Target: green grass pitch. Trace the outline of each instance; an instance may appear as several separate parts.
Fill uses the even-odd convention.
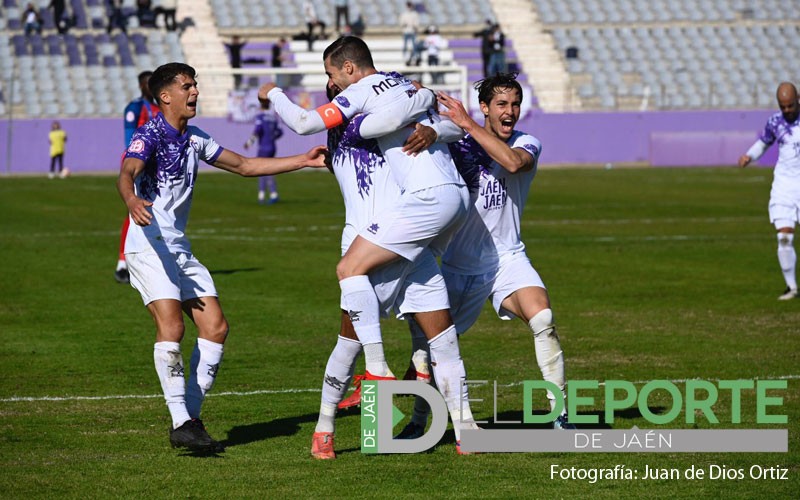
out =
[[[571,379],[647,381],[651,380],[787,378],[782,409],[789,424],[756,426],[753,390],[744,392],[741,424],[730,424],[730,400],[723,397],[713,408],[723,424],[716,427],[701,417],[695,425],[686,425],[682,414],[671,428],[789,428],[789,453],[553,453],[456,455],[450,432],[436,448],[423,454],[370,456],[359,453],[359,413],[342,413],[337,420],[337,461],[317,463],[309,455],[324,367],[338,331],[338,288],[334,272],[344,214],[336,182],[326,173],[300,172],[277,178],[282,202],[268,207],[256,205],[256,180],[202,171],[199,178],[188,232],[196,255],[213,273],[231,329],[218,382],[203,411],[210,433],[228,446],[221,457],[192,457],[170,449],[167,432],[169,420],[152,363],[153,324],[134,289],[113,282],[119,226],[125,214],[111,177],[76,176],[65,180],[27,177],[0,178],[0,495],[4,498],[166,498],[416,497],[521,498],[797,498],[800,491],[800,397],[800,301],[777,302],[784,287],[776,257],[776,238],[766,216],[771,170],[699,169],[542,169],[535,180],[522,224],[530,259],[548,285]],[[522,416],[521,380],[540,378],[530,334],[520,321],[500,322],[487,306],[477,325],[461,339],[469,379],[498,381],[498,414],[510,418]],[[567,467],[689,468],[716,465],[748,471],[752,465],[788,467],[787,480],[599,480],[563,480],[549,476],[551,464]],[[410,351],[407,331],[399,320],[384,321],[387,358],[396,372],[403,373]],[[476,418],[492,420],[491,390],[477,386],[470,395],[489,402],[475,406]],[[637,412],[624,412],[613,428],[649,427]],[[190,351],[195,332],[188,326],[183,353]],[[659,396],[649,402],[657,407],[669,404]],[[602,402],[585,412],[602,411]]]

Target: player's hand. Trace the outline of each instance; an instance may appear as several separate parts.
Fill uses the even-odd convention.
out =
[[[430,127],[417,123],[416,125],[416,129],[407,139],[403,147],[402,151],[412,156],[416,156],[420,152],[431,146],[437,140],[437,133]]]
[[[327,146],[316,146],[309,150],[305,155],[306,159],[305,164],[306,167],[319,168],[327,167],[326,163],[327,163],[326,159],[328,151]]]
[[[448,109],[441,111],[441,114],[448,117],[457,125],[462,128],[467,127],[472,119],[471,118],[465,109],[461,101],[454,98],[443,92],[438,92],[437,95],[438,102],[446,107]]]
[[[268,93],[273,89],[278,86],[273,82],[263,84],[259,89],[258,94],[258,100],[262,103],[268,102]]]
[[[742,168],[748,166],[752,159],[749,155],[743,155],[739,158],[738,162],[738,166]]]
[[[140,226],[146,226],[150,224],[153,216],[148,208],[152,206],[153,203],[138,197],[134,197],[126,203],[130,214],[135,223]]]

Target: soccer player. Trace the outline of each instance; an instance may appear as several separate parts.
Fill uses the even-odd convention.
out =
[[[394,181],[375,140],[365,140],[359,134],[359,117],[328,131],[328,146],[331,153],[331,169],[339,183],[346,209],[345,228],[342,235],[342,254],[344,254],[355,237],[381,207],[393,203],[400,195],[400,189]],[[408,320],[415,330],[414,318],[421,318],[425,324],[427,315],[449,308],[446,289],[434,256],[427,248],[414,262],[399,260],[370,273],[369,277],[379,301],[382,316],[386,316],[393,307],[399,318]],[[336,459],[334,448],[335,418],[337,409],[347,408],[360,403],[360,392],[357,388],[352,395],[344,399],[361,347],[349,316],[343,306],[340,334],[326,366],[323,383],[319,418],[312,441],[312,457],[319,459]],[[414,345],[414,354],[421,369],[415,374],[418,380],[430,382],[430,374],[428,370],[427,341],[423,333],[413,337],[423,346]],[[415,144],[415,151],[425,149],[433,143],[433,139]],[[338,93],[338,89],[329,87],[328,92],[331,99]],[[383,121],[379,113],[373,117]]]
[[[135,131],[159,113],[159,108],[148,86],[148,81],[153,71],[144,71],[138,74],[138,82],[141,95],[129,103],[124,110],[124,147],[127,148]],[[118,260],[115,272],[115,280],[120,283],[129,283],[129,274],[124,253],[124,244],[127,234],[130,219],[125,217],[121,230]]]
[[[337,266],[343,304],[353,320],[353,325],[364,350],[367,378],[394,378],[385,359],[379,321],[380,307],[368,275],[372,270],[401,258],[412,262],[427,248],[440,255],[465,218],[469,203],[469,194],[444,144],[434,145],[414,156],[402,150],[413,129],[407,126],[419,120],[434,123],[441,119],[430,108],[435,100],[429,89],[418,90],[408,79],[377,73],[367,44],[357,37],[347,36],[338,39],[324,50],[323,59],[329,87],[334,85],[343,90],[332,102],[315,110],[308,111],[294,104],[273,84],[266,84],[259,89],[259,99],[269,98],[288,127],[300,134],[310,134],[334,127],[360,113],[366,113],[358,127],[361,138],[376,138],[380,149],[402,193],[396,202],[372,218],[355,239]],[[416,321],[428,340],[434,377],[448,407],[458,443],[461,429],[474,426],[462,382],[466,375],[455,329],[447,309],[416,317]],[[377,121],[370,114],[386,110],[385,117]]]
[[[168,63],[157,68],[149,80],[149,85],[161,108],[161,113],[135,132],[128,148],[117,183],[118,190],[128,209],[132,222],[125,245],[131,284],[139,292],[156,325],[156,342],[154,346],[154,363],[172,419],[170,438],[172,446],[202,452],[222,452],[222,446],[208,435],[200,418],[201,405],[207,392],[212,388],[223,356],[223,346],[229,330],[210,273],[194,256],[185,233],[200,161],[243,176],[273,175],[306,167],[324,167],[325,147],[316,147],[304,154],[283,158],[246,158],[221,147],[206,133],[188,123],[196,114],[198,91],[194,68],[182,63]],[[184,378],[184,367],[180,344],[185,330],[183,312],[197,325],[198,339],[191,358],[188,385]]]
[[[774,169],[774,176],[768,205],[770,221],[777,230],[778,249],[777,255],[786,285],[784,293],[779,296],[777,300],[789,300],[798,297],[798,290],[796,278],[796,253],[793,246],[794,228],[800,218],[800,113],[798,107],[798,94],[795,85],[784,81],[778,87],[776,95],[780,111],[769,118],[765,127],[758,139],[738,161],[738,165],[743,168],[762,156],[767,149],[777,141],[779,149],[779,157]]]
[[[451,145],[453,156],[474,200],[466,222],[456,235],[442,258],[443,273],[447,284],[452,315],[459,335],[465,333],[476,321],[485,302],[490,300],[500,319],[520,318],[532,332],[536,357],[544,379],[558,387],[566,401],[564,359],[545,285],[527,257],[521,237],[521,218],[531,184],[534,178],[542,144],[537,138],[514,129],[519,119],[522,90],[514,75],[499,73],[476,83],[480,106],[485,118],[483,127],[476,123],[465,110],[461,102],[443,93],[438,93],[439,102],[448,109],[441,112],[467,133],[466,137]],[[413,438],[423,435],[427,417],[424,406],[418,399],[412,420],[398,437]],[[564,410],[552,424],[556,429],[574,429]],[[555,406],[555,395],[548,392],[552,411]]]
[[[257,115],[255,119],[255,127],[250,137],[244,145],[244,149],[248,149],[253,143],[258,142],[258,151],[257,156],[270,158],[275,156],[276,152],[276,140],[283,135],[283,131],[280,126],[276,115],[270,108],[270,104],[269,100],[261,101],[262,112]],[[263,176],[259,178],[258,204],[273,204],[279,202],[279,197],[275,180],[273,176]],[[266,190],[269,190],[269,198],[266,197]]]

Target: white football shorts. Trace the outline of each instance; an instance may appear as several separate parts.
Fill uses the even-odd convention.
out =
[[[477,320],[486,301],[490,299],[494,309],[500,319],[507,320],[514,319],[515,315],[501,306],[502,302],[509,296],[517,290],[528,287],[537,287],[546,288],[542,280],[524,253],[502,261],[497,271],[478,275],[468,275],[444,271],[444,277],[448,292],[450,304],[450,312],[459,335],[465,333]]]
[[[468,190],[465,186],[456,184],[445,184],[409,193],[402,194],[394,204],[372,218],[371,222],[359,232],[360,236],[377,245],[393,252],[410,261],[416,260],[424,248],[430,248],[436,257],[441,255],[456,232],[466,219],[470,202]]]
[[[151,249],[143,252],[125,254],[130,276],[130,283],[140,294],[145,305],[159,299],[174,299],[183,302],[190,299],[218,295],[208,269],[202,264],[190,253],[179,253],[159,252]]]
[[[769,214],[770,220],[774,225],[777,230],[785,227],[789,227],[793,228],[800,220],[800,211],[797,205],[793,205],[781,203],[776,203],[771,201],[769,205]]]
[[[447,289],[436,259],[430,251],[424,250],[413,263],[406,260],[401,259],[381,267],[368,275],[379,302],[381,317],[388,317],[393,309],[398,319],[403,319],[405,314],[435,311],[449,308]],[[339,305],[342,309],[346,309],[343,305]]]

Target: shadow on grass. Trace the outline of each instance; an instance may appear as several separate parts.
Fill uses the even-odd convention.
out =
[[[296,434],[300,429],[301,424],[317,421],[319,416],[317,413],[303,415],[276,419],[271,421],[233,427],[228,432],[227,439],[220,442],[225,448],[261,441],[280,436],[290,436]]]
[[[260,267],[251,267],[249,268],[228,269],[212,270],[209,271],[211,275],[229,275],[241,272],[249,272],[260,271],[264,269]]]

